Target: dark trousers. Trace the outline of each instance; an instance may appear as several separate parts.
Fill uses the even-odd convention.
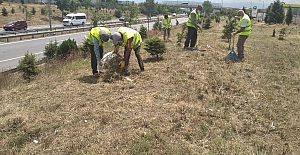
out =
[[[238,57],[241,59],[245,58],[244,57],[244,44],[246,40],[248,37],[248,36],[239,35],[237,45]]]
[[[97,60],[94,49],[94,45],[89,45],[89,49],[91,54],[91,64],[92,72],[93,74],[98,73],[97,66]],[[100,57],[102,60],[103,56],[103,46],[99,46]]]
[[[187,36],[184,47],[191,47],[191,48],[195,47],[195,46],[197,39],[197,29],[192,27],[188,27],[188,31]]]
[[[140,54],[140,49],[141,47],[140,46],[138,47],[135,49],[134,48],[136,58],[137,58],[138,63],[141,70],[142,71],[144,71],[144,67],[142,58]],[[128,57],[126,61],[125,59],[125,67],[127,68],[129,64],[129,61],[131,52],[130,52]],[[126,47],[125,45],[124,53],[124,57],[125,57],[126,51]]]
[[[164,30],[164,34],[163,39],[166,40],[166,35],[168,40],[170,36],[170,30],[172,29],[168,28],[165,28]]]

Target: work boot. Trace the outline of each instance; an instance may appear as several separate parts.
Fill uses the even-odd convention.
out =
[[[190,50],[190,47],[184,47],[184,50]]]
[[[197,46],[196,46],[192,48],[190,49],[192,50],[199,50]]]

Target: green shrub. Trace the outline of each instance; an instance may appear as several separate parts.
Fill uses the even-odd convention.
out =
[[[160,55],[166,52],[166,48],[165,43],[163,40],[158,38],[159,37],[156,37],[146,40],[145,45],[147,47],[143,48],[149,53],[154,56],[154,55],[156,56],[156,60],[160,59],[159,58],[159,54]]]
[[[120,18],[122,15],[122,10],[117,9],[116,11],[115,9],[115,13],[114,16],[118,18]]]
[[[11,13],[14,14],[15,12],[15,10],[12,6]]]
[[[83,43],[79,48],[80,50],[83,54],[83,58],[86,58],[89,54],[90,53],[89,46],[87,45],[89,45],[86,38],[84,38]]]
[[[78,51],[78,47],[75,40],[73,38],[71,41],[70,37],[68,40],[64,40],[60,46],[59,45],[58,49],[56,53],[56,56],[59,56],[64,58],[68,57],[71,53],[71,52]]]
[[[7,16],[8,14],[8,13],[5,7],[3,7],[2,10],[2,14],[3,16]]]
[[[210,28],[211,20],[210,18],[206,18],[204,22],[203,28],[208,29]]]
[[[143,39],[147,38],[147,28],[142,25],[141,24],[140,31],[139,32],[141,36]]]
[[[47,11],[46,7],[42,7],[41,10],[41,15],[47,15]]]
[[[31,11],[32,15],[35,15],[36,11],[37,10],[33,7]]]
[[[55,39],[54,44],[52,40],[51,39],[50,43],[45,46],[45,50],[44,54],[46,57],[46,58],[50,59],[54,58],[56,53],[58,49],[58,43]]]
[[[153,30],[161,30],[162,29],[162,25],[159,18],[157,18],[157,20],[153,25]]]
[[[34,76],[38,75],[41,71],[38,66],[38,61],[36,60],[36,56],[33,54],[28,54],[28,52],[24,55],[26,56],[19,61],[19,66],[17,67],[18,69],[19,70],[23,72],[23,78],[26,80],[30,81]]]
[[[182,27],[181,33],[178,33],[176,34],[177,38],[177,43],[179,46],[182,41],[182,39],[186,38],[187,34],[187,28],[186,24],[183,24]]]

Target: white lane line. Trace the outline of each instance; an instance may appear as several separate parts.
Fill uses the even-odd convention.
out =
[[[26,56],[19,56],[21,57],[17,57],[4,60],[1,60],[0,63],[9,61],[22,58]],[[37,53],[35,53],[33,54],[38,55],[43,53],[45,52],[41,52]]]
[[[60,35],[56,35],[47,37],[32,39],[26,40],[14,42],[0,44],[0,47],[2,45],[6,45],[18,43],[26,42],[38,40],[44,39],[53,38],[60,36],[70,36],[75,34],[71,33],[70,34]],[[77,34],[81,34],[82,33],[86,34],[89,32],[87,31],[83,32],[75,33]]]

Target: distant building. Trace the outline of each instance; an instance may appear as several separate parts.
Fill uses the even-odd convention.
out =
[[[134,5],[134,1],[117,1],[117,4],[124,5]]]

